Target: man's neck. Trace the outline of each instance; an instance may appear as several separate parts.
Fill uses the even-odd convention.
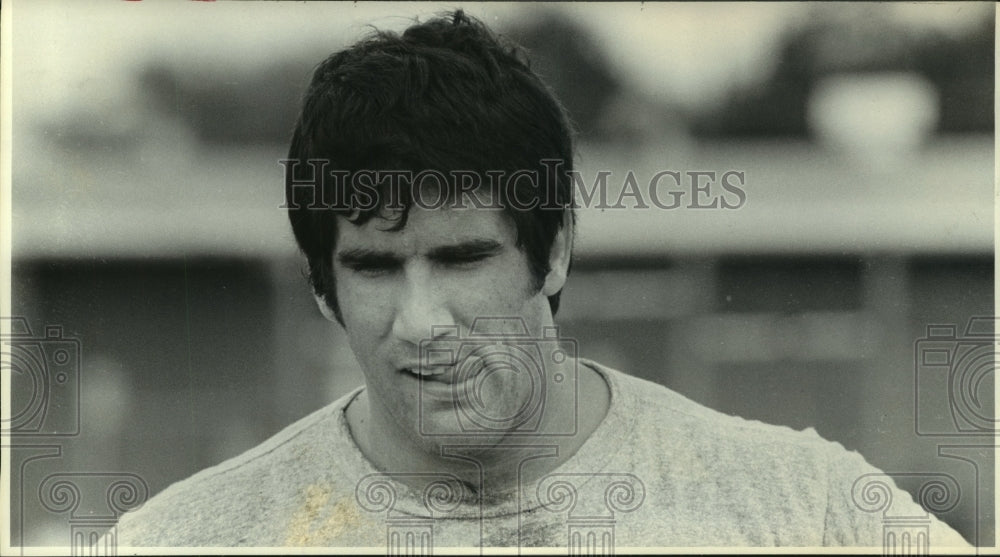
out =
[[[568,460],[590,437],[606,416],[610,402],[610,390],[603,376],[588,366],[579,365],[577,392],[563,391],[557,399],[548,400],[547,412],[536,436],[507,436],[489,443],[474,437],[445,437],[433,443],[421,444],[416,436],[401,431],[393,424],[382,423],[377,418],[383,412],[372,412],[371,402],[365,390],[347,406],[346,414],[351,433],[361,452],[379,470],[390,473],[406,473],[408,478],[419,478],[420,474],[447,473],[456,476],[474,491],[480,491],[485,496],[510,491],[518,482],[529,483],[547,474]],[[422,490],[426,482],[411,479],[403,481],[413,488]],[[573,431],[573,435],[554,435],[550,433]],[[568,361],[567,365],[578,365],[575,361]]]

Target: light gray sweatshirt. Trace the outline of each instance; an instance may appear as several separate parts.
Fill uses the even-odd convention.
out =
[[[883,543],[897,544],[897,550],[929,541],[931,549],[968,545],[962,537],[917,504],[886,475],[868,465],[860,455],[819,437],[814,430],[797,431],[725,415],[697,404],[664,387],[580,359],[603,376],[612,390],[609,414],[575,455],[540,480],[485,499],[443,470],[421,494],[408,489],[404,475],[378,472],[355,445],[343,412],[361,388],[301,420],[252,450],[171,486],[136,510],[125,515],[111,533],[123,555],[129,546],[296,546],[361,547],[411,553],[443,547],[548,547],[589,552],[626,551],[628,547],[691,546],[808,546],[853,545],[883,547]]]

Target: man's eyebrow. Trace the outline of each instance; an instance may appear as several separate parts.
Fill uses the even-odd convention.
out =
[[[448,261],[476,256],[487,256],[497,254],[503,250],[503,244],[497,241],[488,239],[475,239],[454,244],[433,248],[426,253],[428,258],[439,261]],[[400,264],[404,261],[404,257],[390,251],[377,250],[368,248],[348,248],[337,254],[336,258],[339,263],[347,267],[361,265],[371,266],[372,265],[387,266]]]
[[[383,251],[366,248],[349,248],[337,254],[336,258],[342,265],[347,266],[362,264],[371,265],[376,264],[385,265],[398,264],[404,261],[402,257],[390,251]]]
[[[429,259],[444,261],[475,256],[487,256],[497,254],[503,250],[503,244],[495,240],[487,239],[474,239],[455,244],[437,247],[430,250],[427,255]]]

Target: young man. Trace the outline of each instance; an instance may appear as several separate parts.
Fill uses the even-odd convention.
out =
[[[815,435],[718,414],[663,388],[577,357],[572,340],[559,338],[553,322],[570,268],[574,221],[569,173],[573,165],[571,132],[563,109],[515,49],[501,43],[480,23],[459,12],[408,28],[401,36],[382,32],[326,59],[315,71],[291,145],[286,182],[292,228],[309,264],[311,283],[321,312],[342,325],[364,373],[365,385],[241,456],[175,484],[118,524],[119,546],[385,546],[389,551],[428,552],[434,547],[558,547],[589,552],[632,546],[755,546],[882,545],[886,539],[881,494],[896,514],[925,518],[911,536],[912,548],[966,545],[960,536],[930,515],[859,456]]]

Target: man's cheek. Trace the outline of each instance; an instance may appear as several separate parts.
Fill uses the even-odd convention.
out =
[[[369,323],[376,319],[380,314],[385,312],[384,303],[389,299],[386,293],[381,291],[371,281],[363,281],[351,278],[337,283],[337,294],[341,311],[346,321],[353,321],[359,324],[364,323]]]
[[[518,313],[524,301],[530,295],[526,283],[508,280],[511,273],[511,269],[498,269],[494,268],[480,274],[460,286],[451,289],[453,300],[460,301],[462,306],[466,308],[475,308],[477,316],[497,316],[512,315]]]
[[[493,291],[481,290],[466,291],[460,296],[453,298],[455,307],[459,309],[463,320],[480,317],[497,317],[510,316],[513,306],[507,298]]]

